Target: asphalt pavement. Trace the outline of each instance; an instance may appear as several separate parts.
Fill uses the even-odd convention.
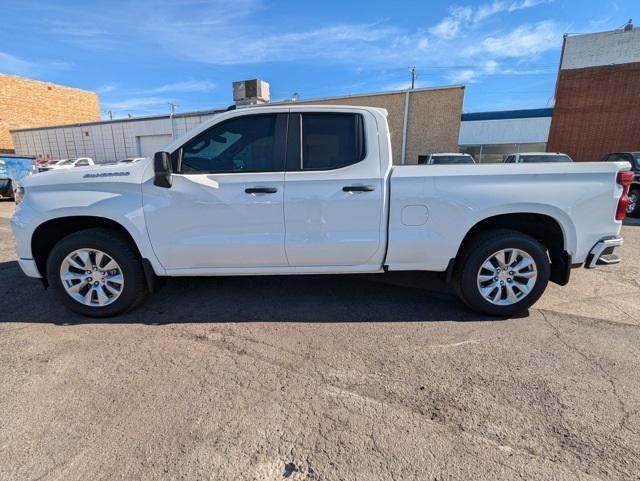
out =
[[[629,222],[623,228],[622,264],[599,270],[574,269],[569,286],[552,285],[527,315],[516,319],[493,319],[468,311],[435,276],[407,274],[392,276],[302,276],[172,279],[158,293],[125,317],[100,321],[80,317],[65,310],[37,280],[26,278],[18,267],[8,221],[13,203],[0,201],[0,480],[237,480],[621,480],[640,479],[640,221]]]

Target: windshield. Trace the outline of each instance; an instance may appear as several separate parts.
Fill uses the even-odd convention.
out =
[[[573,162],[567,155],[559,154],[561,155],[521,155],[521,161],[525,163],[533,163],[556,162]]]
[[[475,163],[472,157],[463,155],[457,156],[452,156],[434,156],[432,159],[432,164],[471,164]]]
[[[73,162],[77,159],[68,159],[57,162],[57,165],[68,165],[73,164]]]
[[[635,153],[634,155],[635,165],[634,169],[640,169],[640,153]]]

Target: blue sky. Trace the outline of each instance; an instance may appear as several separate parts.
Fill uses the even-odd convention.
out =
[[[176,102],[178,112],[223,107],[232,103],[231,81],[258,77],[270,82],[273,101],[287,99],[297,92],[302,99],[407,88],[409,78],[408,66],[416,65],[419,87],[464,83],[466,88],[464,111],[474,111],[551,106],[563,34],[617,29],[631,17],[640,25],[640,2],[636,0],[490,0],[450,2],[420,1],[334,1],[198,0],[76,1],[0,0],[3,19],[0,31],[0,72],[98,91],[104,117],[109,109],[118,117],[168,112],[168,102]]]

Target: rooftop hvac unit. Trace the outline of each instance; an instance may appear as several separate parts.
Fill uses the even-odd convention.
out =
[[[269,103],[270,99],[270,94],[269,83],[258,79],[252,79],[254,80],[249,80],[233,82],[233,97],[234,101],[237,106],[252,105],[257,105]]]

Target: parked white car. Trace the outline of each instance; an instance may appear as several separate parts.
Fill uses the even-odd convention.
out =
[[[440,165],[447,164],[451,165],[468,164],[476,164],[475,159],[470,154],[458,153],[434,153],[427,156],[420,156],[418,163],[426,165]]]
[[[517,153],[506,155],[504,162],[507,163],[536,163],[565,162],[573,162],[573,160],[566,154],[558,152],[528,152],[526,153]]]
[[[12,222],[21,267],[28,276],[42,279],[66,306],[82,315],[102,317],[119,314],[136,305],[165,276],[376,273],[416,270],[443,272],[463,301],[477,311],[493,315],[512,315],[527,309],[541,296],[549,281],[566,285],[572,267],[619,262],[612,250],[624,241],[619,237],[631,176],[628,162],[452,166],[393,166],[386,110],[365,107],[295,105],[245,108],[222,113],[166,147],[151,160],[94,169],[55,170],[47,175],[27,177]]]
[[[78,158],[74,158],[64,159],[57,162],[47,170],[70,169],[76,167],[80,167],[91,166],[96,165],[93,159],[88,157],[82,157]]]

